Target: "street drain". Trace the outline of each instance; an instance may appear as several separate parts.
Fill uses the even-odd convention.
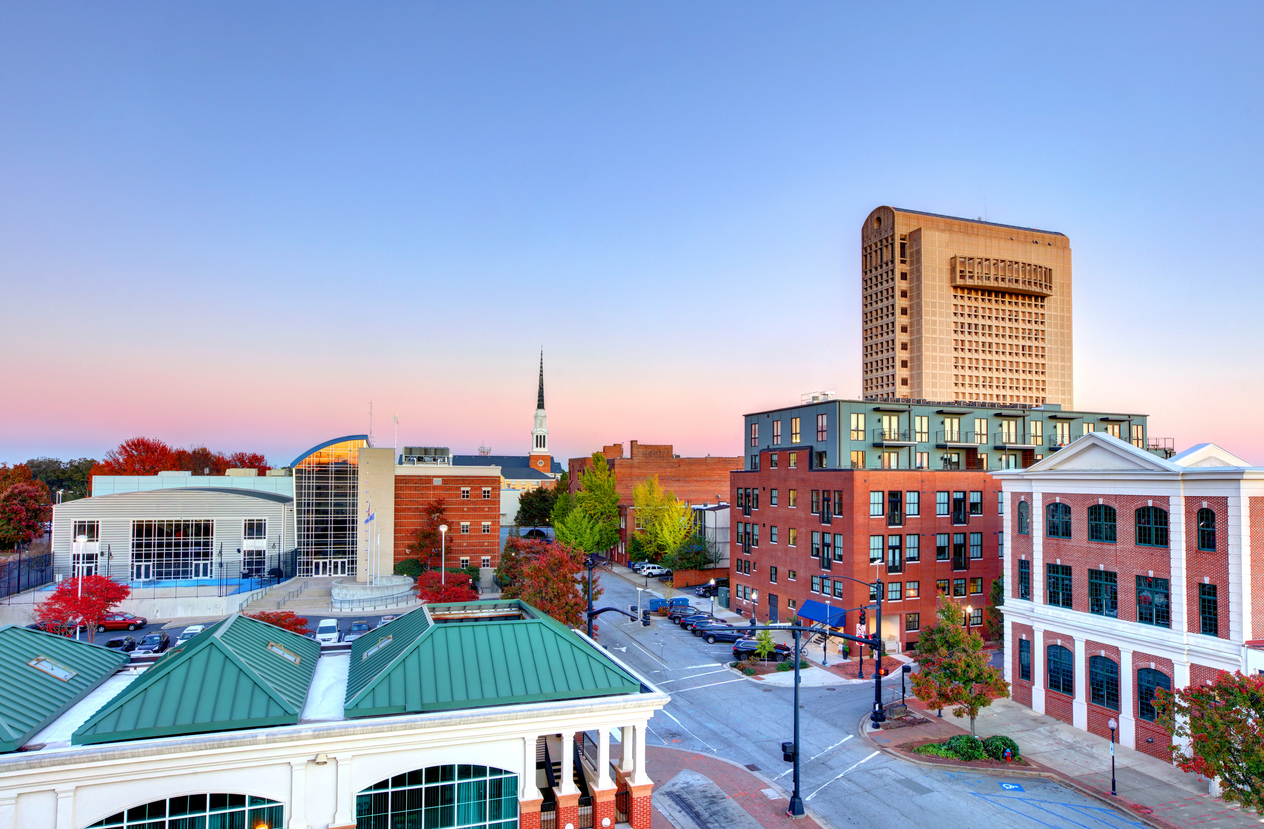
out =
[[[832,687],[828,687],[824,689],[828,691],[834,691],[837,689]]]

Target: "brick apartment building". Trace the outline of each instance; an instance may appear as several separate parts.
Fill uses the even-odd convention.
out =
[[[882,633],[890,651],[905,650],[916,643],[921,626],[933,623],[938,593],[951,595],[965,608],[971,606],[970,625],[980,626],[992,582],[1002,573],[998,483],[982,471],[955,471],[811,468],[806,451],[761,451],[757,471],[732,472],[733,540],[730,570],[731,608],[764,621],[790,621],[809,599],[829,606],[831,610],[859,608],[872,600],[868,585],[880,580],[884,583]],[[853,610],[834,624],[852,631],[859,618]],[[871,632],[877,627],[871,610],[865,622]]]
[[[743,457],[682,458],[674,454],[672,445],[641,444],[633,440],[625,457],[622,444],[605,445],[601,450],[615,478],[619,496],[620,540],[613,557],[626,562],[626,543],[635,529],[634,488],[656,474],[663,489],[672,491],[677,498],[692,505],[714,505],[724,501],[728,494],[730,472],[743,466]],[[579,477],[592,463],[591,457],[569,459],[570,492],[579,490]]]
[[[1108,720],[1118,718],[1120,743],[1166,760],[1169,735],[1156,724],[1152,701],[1155,688],[1175,689],[1209,681],[1222,671],[1264,672],[1264,529],[1264,472],[1214,445],[1203,444],[1164,460],[1104,434],[1089,435],[1030,469],[998,472],[1008,507],[1004,518],[1010,543],[1005,604],[1007,674],[1015,701],[1098,735],[1109,736]]]

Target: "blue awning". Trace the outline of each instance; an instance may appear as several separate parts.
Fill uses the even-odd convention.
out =
[[[798,617],[817,623],[827,623],[827,612],[828,614],[828,623],[830,627],[840,628],[845,626],[846,609],[829,606],[816,600],[805,600],[797,610]]]

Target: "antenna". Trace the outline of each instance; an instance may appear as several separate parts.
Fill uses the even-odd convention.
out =
[[[373,430],[373,404],[371,399],[369,402],[369,443],[372,444]]]
[[[394,421],[394,444],[395,454],[398,455],[398,426],[399,420],[398,415],[395,415],[393,419]]]

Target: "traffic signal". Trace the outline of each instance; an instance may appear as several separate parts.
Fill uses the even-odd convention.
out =
[[[781,746],[783,754],[783,760],[786,762],[793,762],[795,758],[795,744],[791,741],[781,742]]]
[[[883,677],[888,676],[890,672],[888,668],[882,667],[878,667],[877,672],[878,676]]]
[[[650,611],[646,610],[642,610],[641,621],[642,626],[650,626],[651,623],[650,618]]]
[[[866,624],[866,612],[864,608],[861,608],[859,614],[858,623],[862,626]]]

